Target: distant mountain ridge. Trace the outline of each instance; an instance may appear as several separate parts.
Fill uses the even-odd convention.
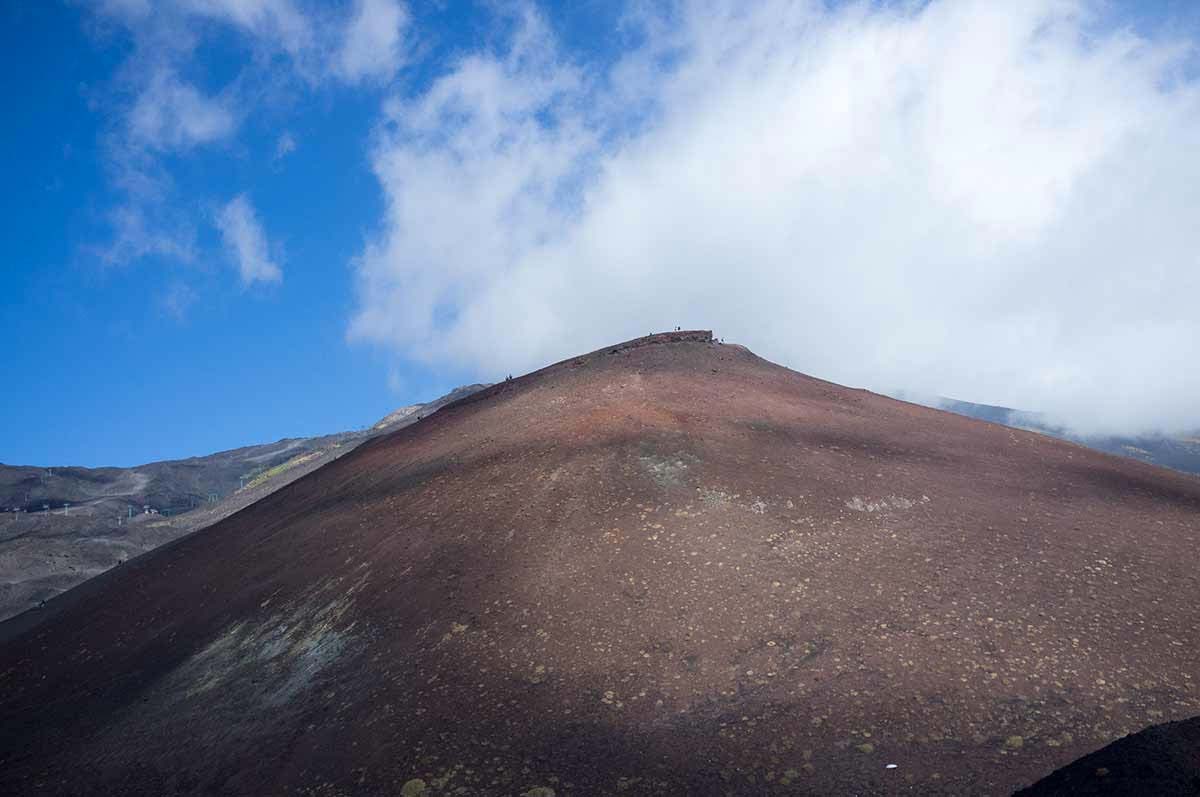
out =
[[[354,449],[364,441],[415,423],[446,405],[488,386],[483,384],[464,385],[433,401],[409,406],[389,414],[368,429],[304,438],[292,438],[200,456],[145,464],[128,468],[44,467],[0,465],[0,621],[27,610],[93,576],[157,546],[214,523]]]
[[[1185,435],[1171,436],[1080,436],[1052,422],[1042,414],[1000,406],[981,404],[941,397],[926,400],[904,395],[897,395],[902,399],[951,412],[967,417],[1049,435],[1108,453],[1129,457],[1153,464],[1200,476],[1200,431]]]

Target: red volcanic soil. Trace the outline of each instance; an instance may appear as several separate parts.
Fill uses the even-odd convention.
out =
[[[698,333],[673,333],[610,347],[489,388],[401,431],[376,439],[201,533],[141,556],[95,581],[86,596],[0,645],[0,794],[438,794],[1007,794],[1132,731],[1200,714],[1199,479],[1030,434],[811,379]]]

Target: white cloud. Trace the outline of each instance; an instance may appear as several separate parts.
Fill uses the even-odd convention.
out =
[[[152,11],[150,0],[99,0],[97,6],[100,11],[109,16],[132,20],[144,17]]]
[[[191,227],[176,220],[158,219],[148,223],[143,205],[134,203],[116,207],[107,214],[113,230],[113,238],[109,243],[95,249],[100,258],[109,265],[124,263],[150,256],[163,257],[178,262],[191,262],[195,256],[195,231]]]
[[[145,79],[146,67],[174,66],[190,61],[213,28],[226,28],[241,35],[255,53],[250,65],[266,69],[274,77],[298,78],[309,86],[338,81],[354,82],[389,79],[404,61],[404,35],[410,22],[407,7],[401,0],[357,0],[346,5],[346,14],[313,4],[298,4],[292,0],[166,0],[152,5],[142,0],[92,0],[98,20],[116,23],[127,31],[135,46],[128,64],[137,66],[127,71],[134,83]]]
[[[468,305],[489,289],[490,280],[504,280],[515,261],[568,223],[554,201],[557,190],[592,144],[591,136],[568,118],[561,129],[551,129],[536,117],[540,114],[575,113],[574,96],[580,85],[578,73],[558,62],[547,34],[532,20],[529,35],[504,57],[471,56],[415,103],[394,102],[388,111],[391,130],[376,155],[374,168],[388,190],[390,235],[365,255],[360,272],[366,302],[354,324],[354,334],[405,344],[426,345],[438,333],[433,319],[446,305]]]
[[[281,159],[295,151],[297,147],[297,143],[293,135],[286,131],[279,136],[276,142],[275,155],[275,159]]]
[[[383,343],[414,359],[461,364],[494,376],[655,329],[702,325],[802,371],[880,390],[904,389],[1047,411],[1089,432],[1200,426],[1200,228],[1195,219],[1200,200],[1200,94],[1179,68],[1182,48],[1101,24],[1102,5],[1084,0],[942,1],[896,7],[859,3],[830,10],[818,2],[708,0],[686,4],[671,23],[648,16],[656,33],[607,73],[586,78],[556,54],[549,34],[528,14],[508,52],[469,54],[418,98],[392,102],[372,162],[388,201],[381,232],[355,263],[360,298],[349,336]]]
[[[229,201],[217,214],[216,223],[226,248],[238,266],[242,283],[247,286],[257,282],[281,282],[282,270],[270,256],[268,240],[247,195],[242,194]]]
[[[235,130],[235,118],[227,102],[204,95],[194,87],[181,81],[170,70],[162,69],[157,71],[140,93],[128,116],[127,127],[133,142],[158,150],[178,150],[227,138]]]
[[[186,14],[209,18],[239,28],[243,32],[285,51],[294,57],[300,55],[307,49],[316,46],[312,23],[309,17],[290,0],[177,0],[176,6]]]
[[[196,292],[188,284],[181,282],[175,282],[167,290],[161,299],[161,305],[164,312],[176,321],[181,323],[186,321],[189,310],[197,298]]]
[[[393,76],[401,64],[403,57],[402,49],[404,32],[409,22],[406,8],[394,0],[358,0],[355,12],[346,29],[344,41],[337,56],[336,70],[340,77],[350,82],[368,79],[386,80]]]
[[[204,203],[182,199],[173,184],[170,156],[185,156],[202,147],[214,147],[234,142],[244,121],[264,105],[294,92],[389,78],[403,61],[403,33],[408,21],[406,7],[395,0],[362,0],[342,11],[286,0],[93,0],[93,31],[102,39],[112,35],[127,37],[128,53],[106,91],[96,93],[93,107],[108,115],[103,145],[114,188],[119,195],[115,217],[125,217],[102,253],[105,260],[136,259],[149,254],[171,256],[171,241],[178,239],[173,218]],[[204,47],[231,33],[250,57],[219,73],[230,75],[220,86],[206,86],[194,76],[206,74]],[[286,132],[276,141],[275,158],[282,158],[295,149],[296,140]]]

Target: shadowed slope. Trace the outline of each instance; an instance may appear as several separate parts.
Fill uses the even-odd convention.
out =
[[[1053,773],[1029,788],[1018,792],[1017,797],[1053,797],[1059,795],[1118,795],[1168,797],[1191,797],[1200,793],[1200,716],[1189,720],[1157,725],[1118,740]]]
[[[623,343],[492,387],[399,432],[380,437],[209,529],[130,562],[77,606],[0,648],[0,791],[61,793],[170,792],[388,794],[419,777],[430,793],[513,794],[544,786],[558,793],[1006,793],[1146,723],[1196,715],[1200,590],[1193,559],[1200,528],[1200,480],[1037,436],[813,380],[692,332]]]

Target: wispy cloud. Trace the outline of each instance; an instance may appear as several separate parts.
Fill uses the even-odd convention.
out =
[[[297,149],[297,143],[295,137],[289,132],[286,131],[277,138],[275,149],[275,158],[278,160],[284,158],[289,155]]]
[[[115,192],[113,239],[101,249],[105,262],[122,262],[147,256],[173,257],[194,250],[195,237],[181,237],[179,216],[199,213],[207,198],[178,196],[172,176],[172,160],[200,149],[234,145],[246,120],[255,113],[264,96],[279,95],[281,85],[299,88],[299,94],[322,87],[389,79],[404,61],[404,32],[408,23],[407,8],[395,0],[361,0],[340,10],[282,0],[165,0],[153,4],[136,0],[100,0],[92,4],[98,35],[124,37],[129,43],[128,54],[95,108],[108,116],[104,146]],[[221,85],[207,86],[197,82],[206,48],[225,34],[233,34],[250,53]],[[296,140],[286,132],[276,141],[274,156],[281,159],[295,149]]]
[[[188,284],[181,282],[175,282],[166,291],[161,300],[161,306],[164,312],[176,321],[182,323],[187,319],[188,312],[197,299],[196,293]]]
[[[381,342],[414,359],[462,364],[493,374],[523,368],[647,329],[703,324],[789,365],[851,384],[926,392],[1047,411],[1081,429],[1122,430],[1200,426],[1200,313],[1200,229],[1194,218],[1200,174],[1200,91],[1180,67],[1185,48],[1107,24],[1104,5],[1084,0],[963,1],[889,4],[703,0],[684,4],[668,20],[648,12],[630,23],[651,32],[606,73],[585,75],[557,52],[553,38],[528,10],[508,48],[468,53],[417,98],[396,98],[389,107],[372,164],[389,203],[379,236],[356,260],[360,305],[350,325],[351,338]]]
[[[157,150],[179,150],[224,139],[234,132],[237,123],[227,100],[206,96],[194,87],[183,82],[167,68],[156,71],[140,92],[127,118],[127,129],[132,142]]]
[[[267,237],[247,196],[243,194],[234,198],[221,208],[216,217],[216,225],[228,252],[238,267],[242,284],[248,286],[257,282],[276,283],[282,281],[282,270],[272,258]]]
[[[142,204],[132,203],[113,208],[108,215],[114,234],[107,244],[95,248],[101,260],[110,265],[125,263],[150,256],[154,256],[186,263],[194,260],[196,247],[194,226],[173,219],[159,218],[152,224],[148,224]]]
[[[404,6],[394,0],[358,0],[355,13],[346,27],[345,35],[337,56],[336,69],[340,77],[351,82],[367,79],[384,80],[391,78],[399,68],[403,59],[403,37],[408,24],[408,15]]]
[[[177,0],[173,3],[169,1],[161,4],[160,8],[174,7],[181,15],[207,18],[235,27],[269,49],[280,49],[295,58],[307,57],[311,51],[321,46],[314,32],[314,25],[309,16],[290,0]]]

